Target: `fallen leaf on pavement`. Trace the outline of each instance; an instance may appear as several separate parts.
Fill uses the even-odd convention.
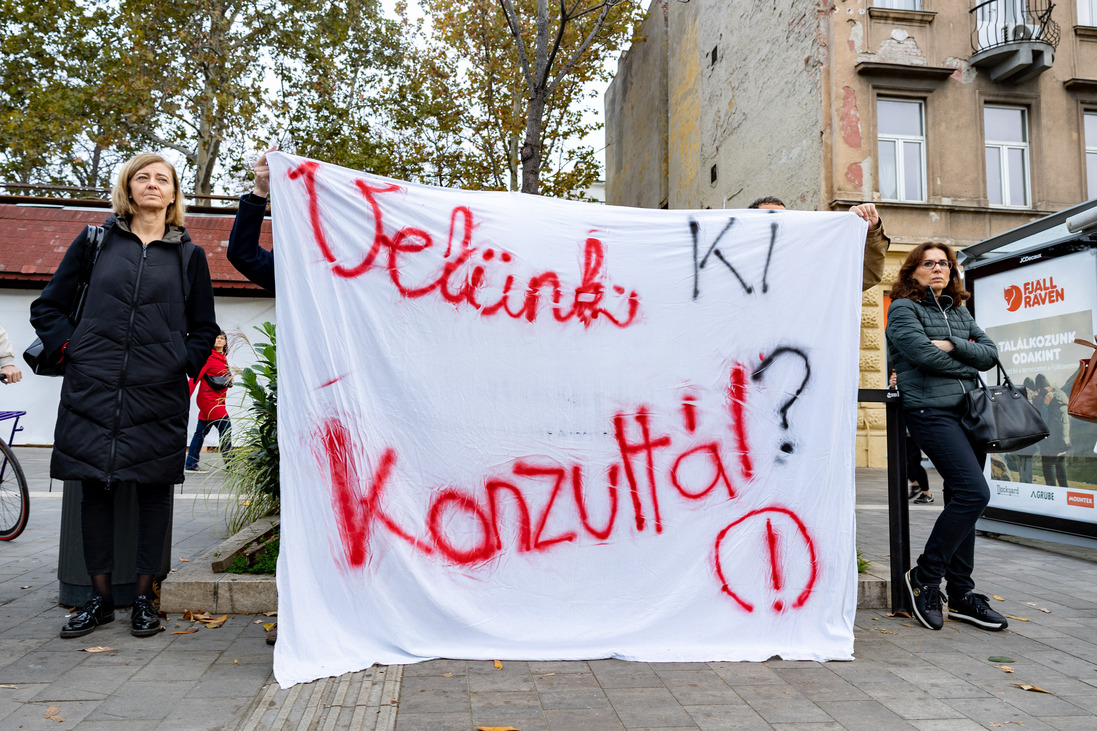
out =
[[[899,611],[898,612],[888,613],[884,616],[891,617],[896,617],[911,618],[911,616],[908,612]]]
[[[102,646],[93,646],[95,647],[83,648],[83,651],[90,653],[97,653],[109,651],[114,651],[114,648]]]
[[[555,673],[546,673],[548,674],[544,674],[543,677],[549,677],[554,676],[557,674]]]
[[[1014,672],[1013,668],[1008,665],[1003,665],[999,667],[1005,672],[1008,673],[1012,673]]]
[[[1017,686],[1023,690],[1042,693],[1051,694],[1050,691],[1045,690],[1037,686],[1031,684],[1025,683],[1011,683],[1011,685]]]
[[[172,634],[188,634],[197,633],[199,630],[195,628],[185,630],[177,631],[172,632]]]
[[[494,660],[494,665],[496,669],[502,669],[502,663],[498,660]]]
[[[1046,613],[1051,613],[1051,610],[1046,608],[1038,607],[1039,611]]]
[[[43,717],[57,722],[64,722],[65,718],[59,715],[60,707],[58,706],[49,706],[43,716]]]
[[[451,673],[444,673],[443,672],[442,677],[445,677],[450,678],[448,677],[453,677],[453,674]]]
[[[1005,601],[1004,598],[997,595],[993,595],[993,598],[996,600],[1001,601]]]
[[[271,612],[266,612],[262,614],[265,614],[263,615],[268,617],[277,616],[277,611],[269,611]]]
[[[0,689],[18,689],[18,686],[14,685],[6,684],[2,684],[1,686],[0,684]]]
[[[1012,658],[1001,656],[992,656],[988,658],[988,662],[1001,663],[1011,663],[1016,661]]]
[[[235,665],[239,664],[239,660],[238,659],[234,659],[233,664]]]
[[[896,634],[895,632],[881,627],[874,627],[873,629],[880,632],[888,634]]]
[[[24,590],[29,589],[32,587],[28,585],[24,586],[19,587]]]
[[[181,562],[189,562],[190,560],[186,558],[182,557],[180,557],[179,560]]]
[[[1006,614],[1007,618],[1019,621],[1026,622],[1030,621],[1030,619],[1026,618],[1022,618],[1017,616],[1011,615],[1007,615]]]
[[[273,627],[277,625],[276,621],[271,623],[264,623],[262,626],[265,631],[268,631]]]
[[[478,731],[521,731],[511,726],[496,727],[481,726],[477,726]]]

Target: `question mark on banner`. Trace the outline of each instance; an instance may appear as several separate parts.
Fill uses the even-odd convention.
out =
[[[789,346],[783,346],[776,349],[762,360],[761,364],[754,370],[751,377],[754,382],[761,382],[766,372],[777,360],[790,356],[799,357],[803,362],[803,378],[796,390],[783,402],[779,411],[781,418],[781,427],[787,432],[790,426],[788,417],[788,413],[792,405],[801,394],[809,381],[811,373],[810,362],[807,355],[800,349]],[[786,454],[791,454],[794,448],[791,441],[783,441],[780,447],[781,451]]]

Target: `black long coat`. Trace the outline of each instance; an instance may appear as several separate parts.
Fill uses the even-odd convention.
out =
[[[104,224],[105,236],[101,253],[93,269],[81,319],[75,329],[68,320],[87,242],[84,232],[73,242],[41,296],[31,306],[31,320],[48,353],[64,352],[66,367],[55,431],[50,475],[57,479],[172,484],[182,482],[189,407],[188,375],[197,375],[219,331],[215,318],[212,284],[204,251],[196,246],[188,264],[189,297],[184,301],[182,251],[190,236],[183,229],[169,225],[162,240],[145,245],[129,229],[127,222],[112,215]]]

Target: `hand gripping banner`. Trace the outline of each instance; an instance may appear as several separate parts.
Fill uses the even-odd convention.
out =
[[[864,222],[852,214],[729,210],[647,210],[565,201],[513,193],[471,192],[403,183],[280,153],[271,155],[273,224],[276,256],[282,521],[278,576],[280,634],[273,667],[282,687],[370,666],[442,658],[531,660],[615,658],[648,661],[851,659],[856,592],[853,469]]]

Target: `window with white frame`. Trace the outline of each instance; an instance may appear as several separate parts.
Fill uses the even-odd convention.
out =
[[[908,201],[926,201],[925,180],[925,132],[923,102],[915,100],[877,98],[877,114],[879,186],[881,198],[885,200]]]
[[[986,105],[984,109],[984,125],[987,189],[987,198],[991,205],[1026,207],[1030,205],[1029,154],[1027,113],[1024,108]]]
[[[873,7],[896,9],[917,10],[922,10],[922,0],[874,0]]]
[[[1084,117],[1085,151],[1086,173],[1088,199],[1097,199],[1097,112],[1085,112]]]
[[[1078,21],[1079,25],[1085,25],[1090,26],[1097,25],[1097,0],[1078,0]]]

